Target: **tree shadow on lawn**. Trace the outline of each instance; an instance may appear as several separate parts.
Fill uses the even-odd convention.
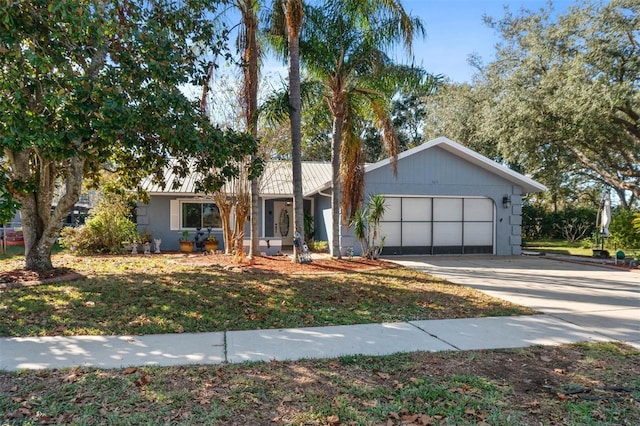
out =
[[[149,334],[304,327],[470,317],[496,316],[534,313],[529,310],[485,295],[472,289],[434,279],[425,274],[401,268],[361,273],[322,275],[290,276],[201,268],[195,271],[166,273],[150,271],[97,276],[72,282],[9,290],[0,293],[0,305],[5,306],[4,314],[0,320],[0,335],[8,336]]]

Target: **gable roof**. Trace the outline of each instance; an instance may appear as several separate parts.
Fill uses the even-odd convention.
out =
[[[445,137],[440,137],[403,152],[398,155],[398,161],[421,152],[437,146],[473,164],[501,177],[510,182],[521,187],[524,193],[532,193],[546,191],[547,187],[540,183],[492,160],[464,146]],[[390,165],[391,159],[387,158],[376,163],[370,164],[365,167],[365,173]]]

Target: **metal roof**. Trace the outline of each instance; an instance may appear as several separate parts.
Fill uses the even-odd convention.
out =
[[[270,161],[265,164],[265,168],[260,179],[260,195],[264,197],[293,196],[292,166],[290,161]],[[151,177],[146,178],[141,184],[142,188],[150,194],[170,194],[195,195],[195,185],[202,176],[198,173],[194,173],[180,180],[169,167],[165,170],[163,178],[165,185],[165,190],[158,184],[153,182]],[[308,196],[313,194],[330,182],[332,173],[330,162],[302,162],[302,173],[303,195]],[[225,185],[225,192],[232,193],[234,184],[230,183]],[[174,182],[181,182],[177,188],[173,188]]]

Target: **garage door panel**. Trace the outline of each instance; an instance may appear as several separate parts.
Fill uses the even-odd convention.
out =
[[[431,246],[431,222],[403,222],[402,227],[402,246]]]
[[[493,254],[493,247],[494,246],[491,245],[487,246],[465,246],[462,254]]]
[[[385,201],[386,208],[382,220],[385,221],[398,222],[402,220],[402,209],[401,207],[402,199],[398,197],[387,197]]]
[[[493,244],[493,223],[489,222],[464,222],[464,246],[485,246]]]
[[[380,235],[385,237],[385,246],[402,246],[401,236],[401,232],[402,228],[400,222],[380,222]]]
[[[493,201],[485,198],[470,198],[464,200],[464,221],[484,221],[493,222]]]
[[[462,246],[462,222],[435,222],[433,225],[433,246]]]
[[[436,255],[449,254],[463,254],[463,247],[458,245],[453,245],[455,246],[434,246],[432,249],[432,254]]]
[[[402,198],[402,221],[432,221],[432,199],[430,198],[416,197]]]
[[[442,221],[446,222],[451,221],[462,221],[462,214],[463,210],[462,199],[450,198],[433,198],[433,221],[438,222]]]

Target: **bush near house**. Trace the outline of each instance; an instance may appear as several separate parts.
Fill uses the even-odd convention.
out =
[[[103,196],[91,213],[89,218],[84,225],[76,228],[68,227],[61,231],[60,244],[65,247],[79,254],[100,253],[117,254],[122,252],[124,242],[137,243],[140,238],[137,231],[136,225],[131,219],[131,209],[129,204],[123,196],[116,194],[108,193]]]
[[[523,227],[522,225],[523,238],[529,241],[554,239],[558,239],[570,241],[577,241],[590,236],[597,231],[597,219],[598,213],[597,209],[584,207],[573,208],[569,208],[555,212],[549,211],[540,206],[525,204],[523,207]]]
[[[611,243],[616,247],[640,248],[640,229],[634,229],[634,219],[640,212],[635,212],[628,209],[617,208],[613,210],[611,223],[609,227],[611,237],[610,238]]]

